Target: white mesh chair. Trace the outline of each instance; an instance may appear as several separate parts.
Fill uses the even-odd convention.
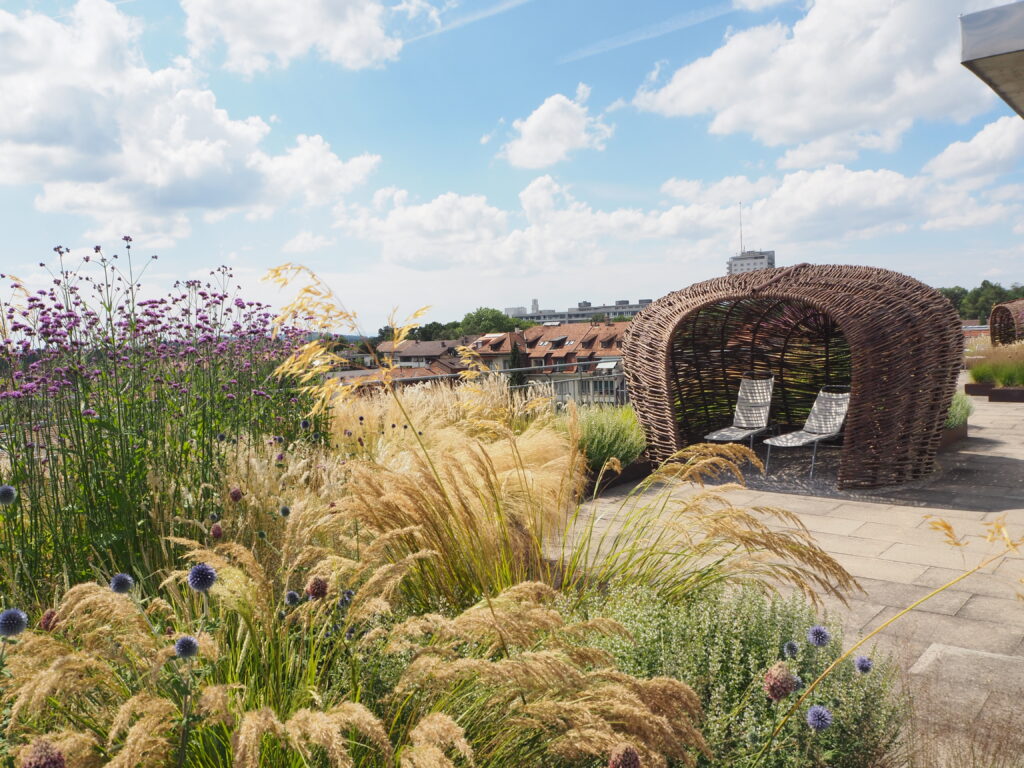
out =
[[[738,442],[749,439],[752,450],[754,436],[767,430],[774,380],[773,376],[755,377],[751,374],[747,374],[741,379],[732,426],[717,430],[705,436],[705,440],[717,442]]]
[[[850,398],[850,391],[827,391],[841,388],[835,387],[825,387],[818,394],[802,429],[765,439],[764,442],[768,447],[765,465],[766,474],[769,466],[772,446],[781,447],[801,447],[813,444],[812,461],[809,477],[813,477],[818,442],[839,435],[846,417]]]

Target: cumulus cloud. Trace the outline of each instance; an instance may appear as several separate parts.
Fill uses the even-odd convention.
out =
[[[710,132],[718,134],[746,133],[767,146],[796,146],[779,162],[782,168],[810,167],[850,161],[863,149],[893,150],[916,119],[965,120],[985,110],[994,101],[991,92],[960,66],[956,14],[986,3],[980,0],[904,0],[815,0],[802,18],[790,27],[777,21],[731,33],[716,51],[676,70],[666,83],[658,79],[642,85],[633,99],[638,108],[667,116],[711,115]]]
[[[1024,156],[1024,122],[1018,116],[1005,116],[985,126],[969,140],[954,142],[926,164],[925,170],[939,178],[947,179],[960,178],[973,178],[982,181],[993,180],[997,175],[1013,170],[1015,166]]]
[[[181,0],[186,16],[186,34],[196,56],[223,42],[226,54],[224,65],[227,69],[247,75],[268,70],[272,65],[286,66],[294,60],[313,53],[323,59],[353,70],[377,67],[397,58],[403,43],[393,26],[398,18],[426,19],[434,29],[440,24],[438,8],[422,0],[407,0],[390,7],[377,0],[303,0],[300,13],[292,0]]]
[[[288,241],[282,247],[282,251],[288,253],[308,253],[320,250],[334,244],[334,240],[322,235],[317,235],[311,232],[305,230],[300,232]]]
[[[8,64],[0,72],[0,183],[37,186],[36,208],[44,211],[81,214],[96,222],[88,237],[102,241],[130,231],[154,247],[165,246],[189,234],[192,213],[214,220],[235,212],[265,216],[292,198],[308,205],[332,204],[370,174],[380,158],[365,154],[343,162],[320,136],[302,136],[282,155],[270,156],[260,148],[271,127],[259,117],[233,118],[221,106],[187,59],[177,59],[164,69],[149,70],[139,51],[140,24],[106,0],[79,0],[65,22],[32,12],[17,16],[0,10],[0,34]]]
[[[572,151],[589,148],[603,150],[614,129],[603,122],[602,116],[590,116],[586,102],[590,93],[589,87],[581,83],[577,88],[575,98],[571,99],[562,94],[555,94],[549,97],[525,119],[518,119],[513,122],[513,129],[519,135],[504,146],[498,156],[504,158],[515,167],[536,169],[546,167],[567,159]]]

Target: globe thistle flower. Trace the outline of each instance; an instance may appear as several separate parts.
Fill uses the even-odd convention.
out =
[[[774,702],[778,702],[797,690],[797,679],[785,663],[780,661],[771,667],[764,676],[763,687],[769,699]]]
[[[215,569],[211,566],[205,563],[196,563],[190,570],[187,579],[189,586],[194,590],[200,592],[207,592],[214,584],[217,578]]]
[[[216,540],[222,538],[224,532],[222,526],[218,523],[214,523],[210,528],[209,532],[211,537]]]
[[[310,420],[306,419],[302,419],[300,423],[300,425],[301,429],[306,430],[310,429],[311,424]]]
[[[48,632],[53,630],[56,626],[58,622],[58,616],[55,609],[50,608],[45,611],[40,618],[38,626],[41,629]]]
[[[794,673],[793,678],[794,676],[795,686],[796,690],[801,690],[806,686],[803,680],[799,675]]]
[[[233,488],[229,493],[229,497],[231,501],[236,503],[240,501],[243,496],[243,492],[238,488]]]
[[[293,590],[290,590],[285,593],[284,599],[287,606],[293,606],[298,605],[301,600],[301,597],[298,592]]]
[[[287,613],[283,610],[279,610],[277,616],[279,620],[285,620],[287,616]]]
[[[110,579],[109,586],[112,591],[118,594],[124,594],[130,592],[135,583],[131,575],[124,573],[117,573]]]
[[[216,512],[211,512],[208,517],[211,523],[216,523],[220,521],[220,515]]]
[[[867,656],[855,656],[854,665],[858,672],[862,674],[867,674],[871,672],[873,668],[873,661]]]
[[[258,530],[260,531],[257,531],[257,537],[262,540],[266,540],[267,536],[266,531],[262,530]]]
[[[283,436],[278,435],[273,437],[274,442],[279,444],[284,442],[284,440]]]
[[[806,720],[809,726],[815,731],[821,731],[826,729],[832,724],[833,718],[832,714],[826,707],[819,705],[812,705],[807,713]]]
[[[16,608],[9,608],[0,613],[0,637],[13,637],[19,635],[27,628],[28,622],[28,617],[24,612]]]
[[[320,599],[326,596],[328,589],[328,582],[324,579],[320,577],[313,577],[308,582],[305,588],[306,593],[310,599]]]
[[[282,505],[279,510],[280,516],[286,518],[289,516],[291,511],[289,506],[286,505]]]
[[[612,753],[608,764],[608,768],[641,768],[641,764],[638,752],[632,745],[625,745],[617,748]]]
[[[217,441],[222,442],[223,442],[227,439],[227,435],[225,433],[221,432],[216,435],[216,437]]]
[[[194,657],[199,653],[199,646],[198,641],[194,637],[187,635],[181,635],[175,642],[174,646],[176,655],[180,658],[186,659]]]
[[[44,740],[35,741],[23,758],[21,764],[22,768],[65,768],[66,764],[65,756],[49,742]]]
[[[808,642],[817,647],[824,647],[831,641],[832,637],[830,632],[823,626],[819,625],[815,625],[808,630],[807,636]]]
[[[783,657],[791,659],[796,658],[799,652],[799,646],[794,640],[789,640],[783,645],[782,649]]]
[[[17,491],[13,486],[7,485],[2,485],[0,488],[0,505],[5,506],[12,505],[16,500],[18,495]]]

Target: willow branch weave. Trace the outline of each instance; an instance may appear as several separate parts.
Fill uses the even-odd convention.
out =
[[[771,418],[783,429],[801,427],[822,385],[849,385],[851,398],[844,434],[838,480],[840,488],[884,486],[919,478],[934,470],[936,453],[962,361],[963,341],[960,321],[952,304],[937,291],[901,273],[868,267],[803,264],[788,268],[759,270],[698,283],[655,301],[634,318],[624,338],[624,365],[630,396],[646,434],[651,458],[659,462],[730,422],[742,373],[751,370],[775,376]]]
[[[989,316],[989,330],[992,346],[1011,344],[1020,341],[1024,341],[1024,298],[998,304],[993,307]]]

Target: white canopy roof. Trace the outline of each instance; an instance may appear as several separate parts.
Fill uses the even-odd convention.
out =
[[[995,91],[1011,107],[1024,118],[1024,2],[1018,2],[961,16],[962,50],[962,63]]]

